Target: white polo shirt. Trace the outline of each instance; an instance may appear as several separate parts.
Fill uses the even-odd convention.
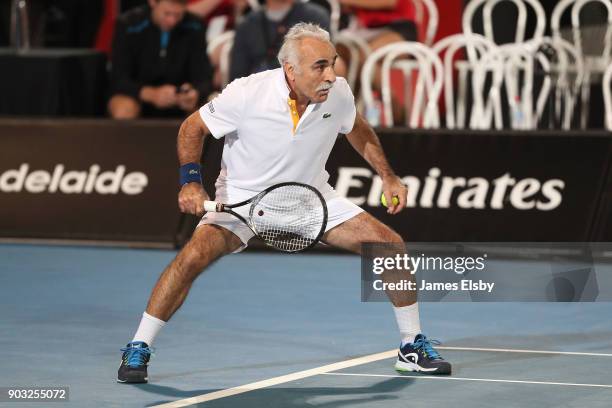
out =
[[[334,192],[327,182],[329,176],[324,167],[339,133],[349,133],[354,125],[356,113],[353,95],[345,79],[338,76],[325,102],[308,106],[295,128],[289,106],[289,88],[286,82],[283,69],[279,68],[254,74],[234,81],[227,86],[220,95],[200,108],[200,115],[213,136],[218,139],[225,136],[225,140],[220,173],[216,183],[217,199],[232,202],[247,199],[274,184],[291,181],[304,183],[314,186],[328,199],[334,197]]]

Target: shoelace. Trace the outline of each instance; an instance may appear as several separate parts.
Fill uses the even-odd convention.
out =
[[[148,347],[142,348],[126,347],[119,350],[123,352],[127,352],[127,365],[131,367],[136,367],[144,365],[147,361],[149,357],[153,354],[153,349]]]
[[[429,358],[434,359],[440,359],[442,358],[438,352],[433,348],[432,344],[437,345],[442,344],[437,340],[430,340],[425,337],[427,336],[423,336],[413,343],[413,347],[419,349],[423,349],[425,353]]]

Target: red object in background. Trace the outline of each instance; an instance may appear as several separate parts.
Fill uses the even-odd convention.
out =
[[[439,13],[439,22],[436,40],[437,40],[462,32],[462,25],[463,1],[459,0],[435,0]]]
[[[462,25],[463,1],[459,0],[436,0],[439,12],[439,23],[436,37],[436,41],[454,34],[462,33]],[[443,101],[444,89],[442,89],[441,97],[439,103],[440,116],[442,117],[446,111],[446,106]],[[457,52],[453,59],[454,61],[463,58],[463,52]]]
[[[120,0],[105,0],[104,7],[104,15],[99,28],[95,44],[95,49],[110,54],[115,21],[119,13],[119,4]],[[223,0],[219,5],[206,19],[206,23],[212,18],[219,15],[227,15],[229,18],[228,27],[233,27],[233,5],[232,0]],[[192,3],[200,0],[189,0],[189,3]]]
[[[445,37],[462,32],[462,21],[463,4],[462,0],[435,0],[438,10],[439,19],[437,32],[434,43]],[[403,106],[405,105],[404,80],[403,74],[399,71],[395,70],[391,72],[391,88],[393,96],[393,100]],[[427,17],[425,21],[418,29],[420,39],[424,39],[427,25]],[[440,111],[440,115],[444,114],[445,110],[445,105],[441,99],[439,105]],[[462,53],[456,53],[454,59],[459,59]],[[413,84],[416,84],[416,76],[413,80]],[[400,1],[409,1],[407,0],[397,0]]]
[[[414,20],[416,12],[412,0],[397,0],[396,7],[392,10],[355,9],[356,16],[363,26],[368,27],[375,27],[384,25],[397,20]],[[463,0],[434,0],[438,8],[439,22],[436,40],[458,33],[462,32],[461,21],[463,6]],[[425,32],[425,27],[420,27],[423,33]]]
[[[117,16],[119,8],[119,0],[105,0],[104,11],[104,15],[98,31],[98,34],[96,39],[95,48],[100,51],[110,54],[115,20]]]
[[[362,26],[371,28],[384,26],[395,21],[404,20],[414,20],[415,16],[415,11],[414,6],[411,0],[397,0],[396,5],[392,11],[387,9],[383,10],[359,8],[354,9],[355,14]]]
[[[234,13],[234,7],[233,0],[222,0],[217,6],[209,15],[204,18],[204,22],[208,25],[211,20],[216,17],[221,16],[227,16],[227,22],[224,30],[229,30],[234,29],[235,22]],[[201,0],[188,0],[188,4],[195,3]]]

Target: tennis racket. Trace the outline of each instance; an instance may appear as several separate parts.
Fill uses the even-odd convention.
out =
[[[233,204],[226,204],[214,201],[204,201],[204,210],[208,212],[223,212],[231,214],[243,222],[267,245],[286,252],[299,252],[312,247],[318,242],[324,233],[327,224],[328,210],[324,199],[320,192],[311,186],[295,182],[286,182],[271,186],[248,200]],[[246,218],[232,210],[246,205],[250,206],[248,215]]]

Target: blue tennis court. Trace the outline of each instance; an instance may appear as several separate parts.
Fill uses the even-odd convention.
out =
[[[157,351],[150,365],[150,384],[128,385],[115,383],[121,348],[130,340],[158,274],[176,253],[170,250],[156,250],[20,245],[1,245],[0,303],[1,387],[69,386],[70,406],[199,406],[222,407],[260,406],[275,407],[395,407],[502,406],[609,407],[612,400],[612,325],[609,318],[612,308],[609,303],[421,303],[421,322],[426,333],[442,342],[440,351],[453,365],[453,376],[398,375],[393,369],[394,355],[399,339],[390,304],[360,302],[359,257],[331,254],[286,255],[252,251],[223,258],[197,280],[184,306],[162,331],[155,345]],[[20,407],[42,405],[21,403]]]

